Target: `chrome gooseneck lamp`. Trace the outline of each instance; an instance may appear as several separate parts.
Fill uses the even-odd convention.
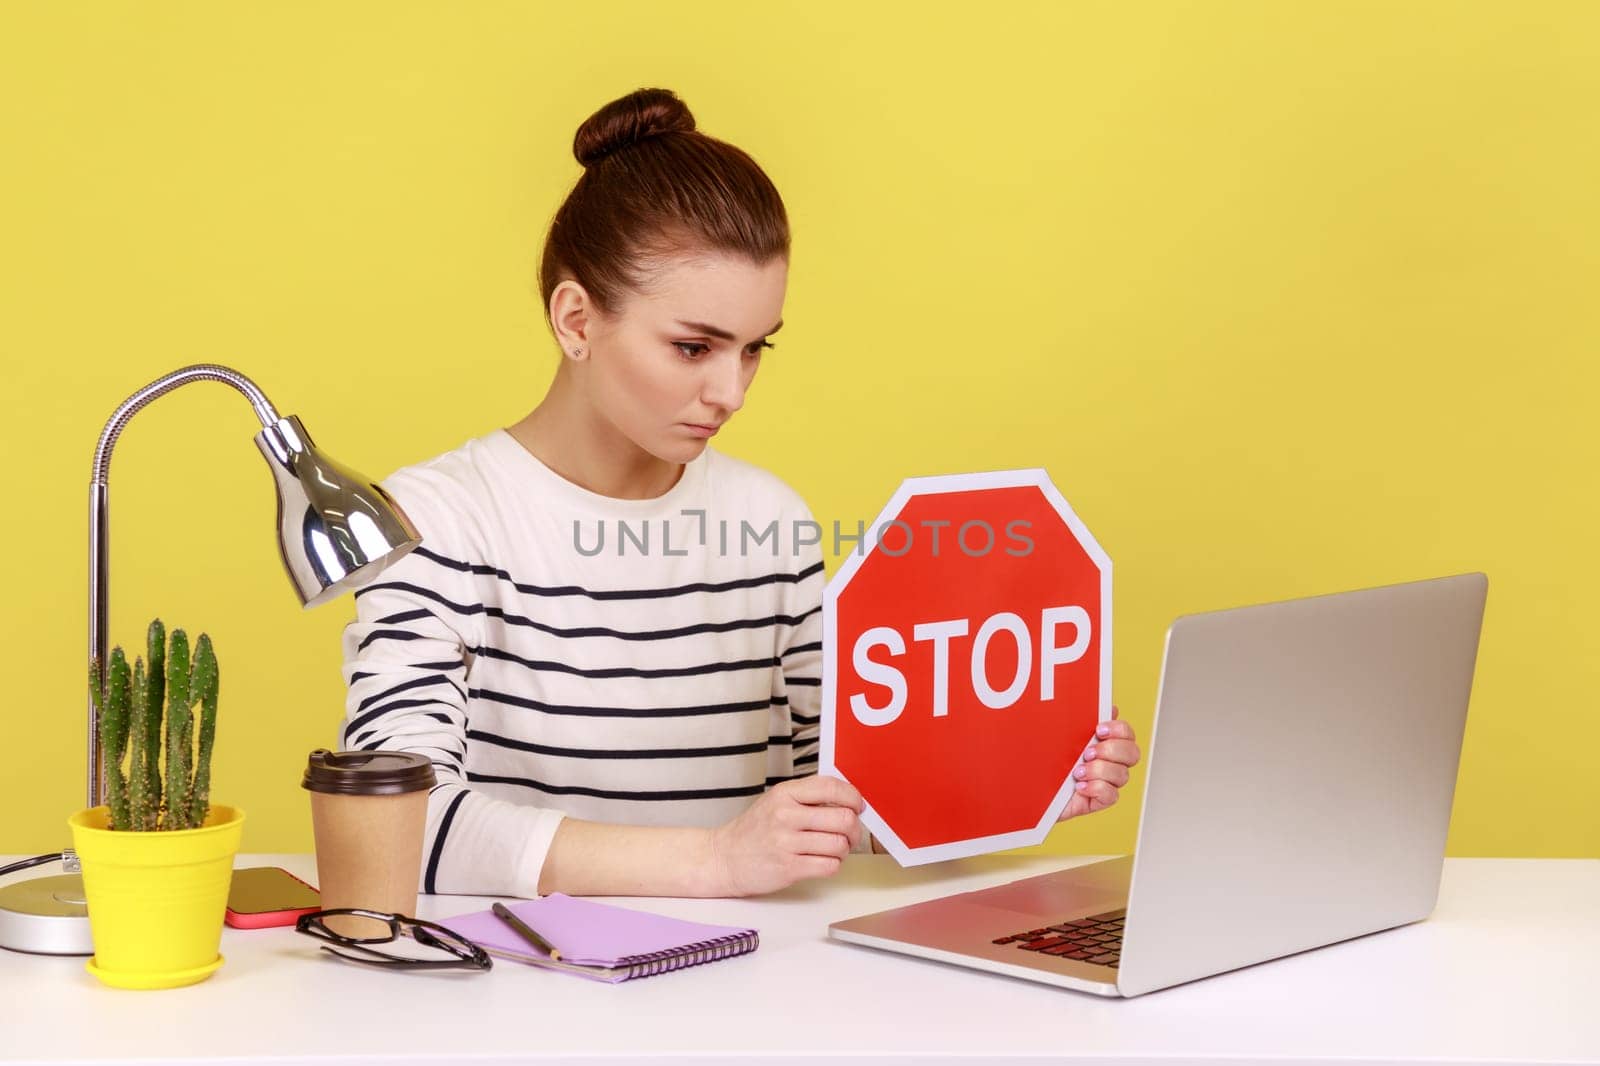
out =
[[[96,448],[90,492],[89,597],[89,663],[104,676],[109,624],[108,480],[113,447],[132,416],[154,400],[192,381],[217,381],[233,387],[248,399],[263,427],[254,439],[273,474],[278,499],[278,541],[283,564],[304,607],[317,606],[365,583],[422,542],[414,526],[396,502],[378,484],[319,452],[297,416],[281,417],[262,391],[244,375],[221,365],[199,364],[175,370],[134,393],[116,409],[102,431]],[[76,856],[69,850],[13,864],[6,873],[61,860],[69,872],[0,886],[0,948],[50,955],[93,955],[93,946]],[[93,699],[89,700],[88,807],[100,805],[102,794],[101,741]]]

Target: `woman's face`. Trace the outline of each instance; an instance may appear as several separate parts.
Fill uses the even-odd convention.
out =
[[[710,437],[740,409],[758,368],[767,339],[780,325],[787,278],[787,260],[780,258],[759,267],[743,257],[710,254],[673,260],[655,275],[647,293],[632,294],[614,316],[589,316],[584,388],[595,410],[640,448],[667,462],[684,463],[700,455]]]

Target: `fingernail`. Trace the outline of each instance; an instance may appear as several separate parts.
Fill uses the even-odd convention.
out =
[[[1084,751],[1084,761],[1092,761],[1096,755],[1096,748],[1091,746]]]
[[[1080,781],[1076,786],[1076,790],[1080,792],[1085,791],[1088,787],[1088,783],[1085,781]]]
[[[1100,725],[1096,731],[1097,736],[1104,738],[1108,736],[1109,732],[1109,725]]]
[[[1082,781],[1086,776],[1086,768],[1083,766],[1078,766],[1073,772],[1073,776]]]

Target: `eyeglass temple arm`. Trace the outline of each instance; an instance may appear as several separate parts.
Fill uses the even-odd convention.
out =
[[[345,951],[357,951],[377,959],[394,962],[405,962],[410,960],[395,957],[360,944],[337,942],[333,945],[325,944],[320,945],[321,949],[334,954],[341,954]]]

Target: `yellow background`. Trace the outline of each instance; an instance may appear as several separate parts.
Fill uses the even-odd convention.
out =
[[[176,365],[215,360],[244,370],[340,460],[378,477],[518,418],[537,401],[554,366],[533,273],[547,220],[579,172],[569,150],[575,127],[600,104],[642,85],[676,89],[708,132],[748,149],[785,194],[796,238],[785,324],[746,408],[719,447],[773,469],[802,492],[822,521],[871,519],[904,476],[1043,465],[1115,561],[1115,693],[1129,720],[1147,736],[1165,626],[1180,613],[1478,569],[1490,574],[1489,602],[1449,845],[1452,855],[1600,855],[1596,498],[1600,248],[1600,5],[1584,3],[1009,3],[958,6],[734,2],[686,4],[9,3],[0,17],[0,292],[4,720],[9,756],[0,784],[0,853],[57,849],[83,796],[86,492],[95,437],[118,401]],[[150,616],[214,636],[224,673],[215,798],[248,810],[245,851],[310,850],[309,812],[297,780],[308,749],[332,743],[343,706],[339,638],[351,601],[302,613],[280,569],[273,538],[273,497],[246,403],[220,385],[198,384],[152,406],[124,434],[113,471],[113,640],[137,645]],[[1131,848],[1140,800],[1137,786],[1111,812],[1058,826],[1047,847],[1094,854]]]

